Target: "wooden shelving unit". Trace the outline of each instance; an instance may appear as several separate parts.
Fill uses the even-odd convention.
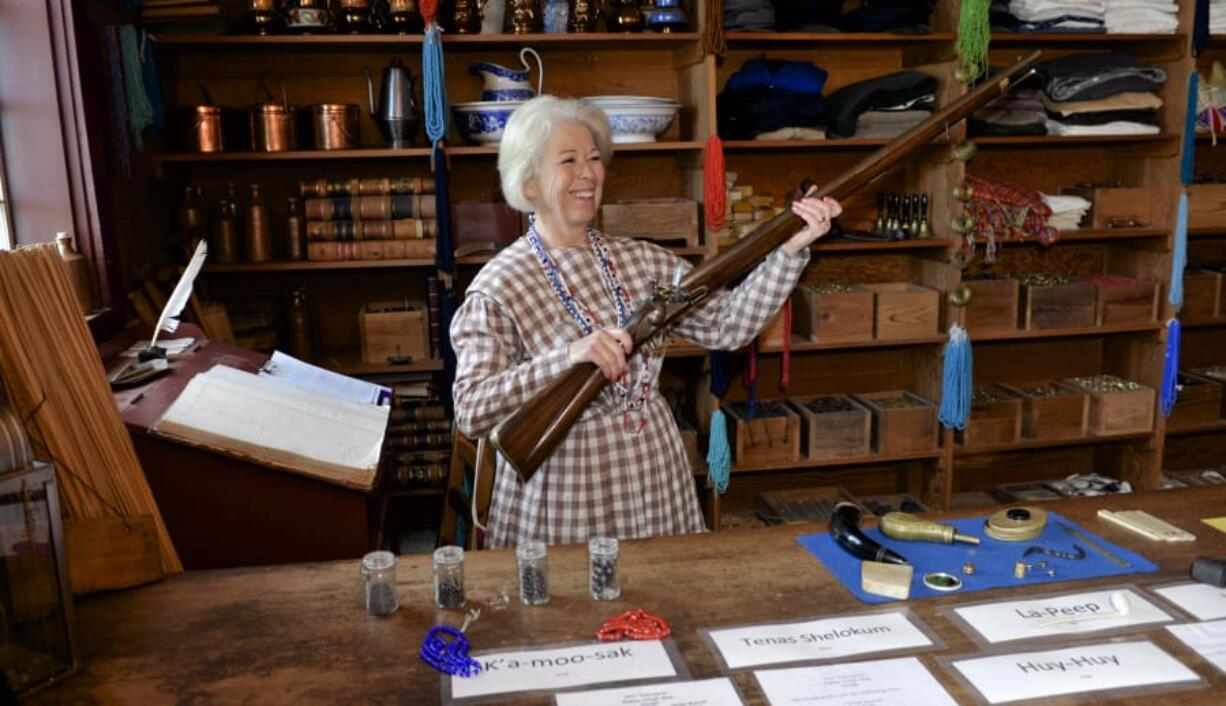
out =
[[[396,374],[426,372],[436,372],[443,370],[443,361],[439,359],[433,359],[414,361],[403,364],[381,363],[369,363],[362,360],[361,351],[356,349],[344,349],[333,351],[325,351],[317,362],[325,367],[330,367],[343,374],[355,376]]]

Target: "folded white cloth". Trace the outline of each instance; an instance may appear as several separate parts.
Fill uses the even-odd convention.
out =
[[[1178,27],[1178,16],[1154,10],[1135,8],[1130,8],[1109,12],[1105,16],[1106,33],[1115,34],[1133,33],[1144,34],[1174,34]]]
[[[911,110],[909,111],[867,111],[861,114],[857,122],[855,138],[870,139],[892,138],[905,132],[932,115],[930,112],[924,111]]]
[[[1178,3],[1173,0],[1106,0],[1105,11],[1107,15],[1120,10],[1129,9],[1150,9],[1170,14],[1178,14]]]
[[[1104,7],[1103,0],[1011,0],[1008,9],[1010,14],[1022,21],[1031,22],[1053,19],[1064,16],[1074,16],[1101,19],[1104,13]]]
[[[1042,198],[1055,215],[1072,212],[1084,213],[1090,208],[1091,204],[1088,200],[1080,196],[1074,195],[1056,195],[1040,193]]]
[[[1060,136],[1127,135],[1157,134],[1161,131],[1158,126],[1142,124],[1129,121],[1115,121],[1098,125],[1069,125],[1049,119],[1046,123],[1048,134]]]

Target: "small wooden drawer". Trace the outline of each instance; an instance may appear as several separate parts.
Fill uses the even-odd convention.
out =
[[[1177,429],[1212,424],[1220,419],[1222,411],[1223,387],[1220,382],[1211,378],[1187,372],[1179,372],[1178,377],[1178,392],[1174,408],[1167,422],[1167,429]]]
[[[1079,227],[1084,228],[1103,229],[1125,225],[1132,227],[1149,227],[1155,225],[1153,210],[1153,190],[1143,187],[1095,187],[1067,187],[1060,190],[1062,194],[1079,195],[1091,202],[1091,206]]]
[[[1180,318],[1184,321],[1197,321],[1211,319],[1219,315],[1221,291],[1221,274],[1210,270],[1189,269],[1184,272],[1183,285],[1183,306],[1180,312]]]
[[[798,288],[793,295],[793,328],[796,334],[816,342],[844,342],[873,340],[875,296],[872,292],[855,286],[831,284],[817,284]]]
[[[419,303],[415,306],[402,302],[365,303],[358,314],[363,362],[373,364],[385,364],[392,360],[403,359],[417,361],[430,358],[428,321],[424,306]]]
[[[599,229],[617,236],[646,239],[657,241],[672,241],[687,247],[698,247],[698,204],[694,200],[679,198],[649,198],[637,200],[605,203],[600,210]]]
[[[964,328],[971,334],[1000,331],[1015,331],[1018,327],[1018,316],[1020,292],[1017,279],[997,278],[964,280],[964,284],[970,289],[972,296],[964,310],[965,314]]]
[[[940,293],[936,290],[909,282],[890,282],[861,285],[866,289],[876,294],[874,331],[876,339],[910,339],[936,336],[939,332],[940,318],[939,307]]]
[[[874,450],[878,453],[890,455],[929,451],[937,449],[938,429],[937,407],[932,403],[908,391],[889,391],[854,395],[855,399],[865,405],[872,413],[874,421],[872,434]]]
[[[753,420],[747,420],[745,402],[725,403],[723,407],[728,420],[730,439],[734,440],[734,460],[737,465],[768,464],[800,460],[800,416],[781,401],[760,401],[755,406]]]
[[[1022,401],[1022,434],[1027,439],[1043,441],[1085,438],[1087,434],[1089,417],[1089,395],[1078,388],[1057,381],[1047,382],[1032,382],[1001,386],[1017,396]]]
[[[1068,379],[1064,381],[1084,391],[1090,396],[1089,430],[1099,436],[1108,435],[1147,432],[1153,430],[1156,394],[1154,389],[1110,375],[1099,376]]]
[[[788,398],[788,402],[801,418],[801,452],[806,459],[819,459],[859,457],[870,455],[871,445],[872,413],[866,408],[846,395],[821,395]]]
[[[1226,184],[1195,184],[1187,187],[1188,195],[1188,228],[1213,227],[1226,227]]]
[[[1188,372],[1215,382],[1226,388],[1226,366],[1212,366],[1210,367],[1198,368],[1189,370]],[[1226,395],[1224,393],[1220,416],[1226,418]]]
[[[1022,400],[1006,389],[998,385],[988,385],[975,388],[972,395],[972,401],[966,429],[958,432],[958,440],[964,447],[973,448],[1015,444],[1020,440],[1022,431]]]
[[[1115,325],[1137,323],[1151,323],[1156,321],[1159,304],[1159,287],[1156,283],[1139,281],[1132,278],[1122,278],[1106,276],[1090,278],[1097,288],[1096,325]]]
[[[1092,283],[1075,280],[1064,284],[1032,284],[1022,283],[1022,299],[1020,307],[1020,325],[1027,330],[1091,327],[1095,325],[1096,314],[1097,288]]]

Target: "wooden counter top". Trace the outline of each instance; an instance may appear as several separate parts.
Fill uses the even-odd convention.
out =
[[[440,701],[440,675],[420,661],[417,652],[426,630],[438,621],[459,625],[461,615],[432,609],[429,555],[408,555],[399,564],[400,611],[386,620],[367,616],[363,609],[358,560],[188,573],[143,588],[79,601],[76,612],[84,666],[79,674],[28,701],[33,704],[158,703],[328,703],[432,704]],[[550,551],[551,603],[532,609],[518,603],[513,551],[471,552],[466,560],[469,605],[482,607],[482,615],[468,631],[474,650],[587,641],[604,618],[636,606],[663,615],[673,626],[673,636],[693,679],[720,676],[716,661],[697,633],[698,628],[827,616],[866,609],[792,538],[822,529],[812,524],[622,542],[623,598],[602,604],[588,599],[585,546],[552,547]],[[1137,551],[1160,565],[1160,573],[988,591],[906,603],[946,645],[923,655],[923,661],[962,704],[975,703],[933,660],[936,655],[977,653],[976,645],[937,610],[951,604],[1124,583],[1145,587],[1186,578],[1191,559],[1199,554],[1226,558],[1226,536],[1200,522],[1201,518],[1226,514],[1226,487],[1207,487],[1105,499],[1091,498],[1045,504],[1108,540]],[[1119,704],[1220,704],[1226,701],[1226,678],[1159,627],[1140,631],[1205,678],[1210,688],[1127,698],[1048,699],[1044,706],[1072,703]],[[1107,525],[1093,515],[1101,507],[1147,510],[1199,536],[1189,544],[1160,545]],[[766,703],[750,672],[733,676],[748,704]],[[500,610],[483,605],[503,589],[511,600]],[[983,515],[983,511],[957,511],[947,516]],[[512,703],[553,703],[540,697]],[[1042,649],[1042,643],[1027,642],[1023,649]]]

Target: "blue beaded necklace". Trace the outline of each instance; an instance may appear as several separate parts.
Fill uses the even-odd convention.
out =
[[[566,284],[557,265],[545,247],[536,226],[536,217],[533,213],[529,219],[528,239],[535,253],[544,275],[565,309],[580,328],[584,336],[591,335],[601,323],[596,314],[576,298]],[[597,231],[589,227],[586,231],[590,246],[598,263],[602,282],[614,305],[618,315],[618,326],[624,328],[629,321],[631,314],[628,294],[618,275],[603,239]],[[637,425],[631,425],[629,420],[631,412],[641,411],[645,405],[650,387],[648,380],[651,373],[649,365],[650,357],[648,346],[644,345],[639,348],[640,368],[639,379],[635,385],[628,385],[620,381],[616,383],[620,399],[623,403],[625,425],[627,429],[637,433],[645,425],[645,419],[641,415]]]

